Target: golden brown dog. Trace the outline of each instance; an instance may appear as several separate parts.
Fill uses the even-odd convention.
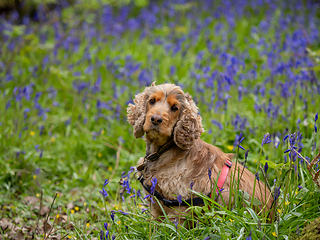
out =
[[[153,82],[152,86],[148,87],[141,93],[135,96],[134,105],[129,103],[128,112],[128,121],[133,127],[133,133],[136,138],[141,138],[145,133],[146,149],[146,154],[148,155],[158,151],[162,146],[171,141],[175,143],[170,149],[166,151],[155,161],[146,161],[143,171],[143,176],[146,184],[151,185],[151,180],[153,177],[157,178],[156,190],[165,198],[171,200],[176,200],[179,193],[183,199],[191,199],[190,184],[193,180],[193,190],[207,195],[211,192],[211,182],[208,176],[208,169],[210,168],[212,172],[212,179],[216,180],[225,163],[226,158],[230,160],[231,155],[223,152],[218,148],[202,141],[200,137],[204,131],[202,127],[201,118],[198,114],[198,110],[191,96],[187,93],[185,94],[181,88],[173,84],[169,84],[155,85]],[[231,175],[236,176],[241,175],[241,179],[237,181],[239,185],[239,189],[244,191],[251,195],[253,194],[255,175],[239,164],[233,164],[223,185],[224,189],[217,200],[219,204],[223,205],[222,197],[227,206],[229,206],[230,186]],[[272,197],[270,192],[262,182],[257,181],[255,189],[254,197],[260,200],[262,203],[257,210],[270,210],[272,203]],[[187,206],[166,207],[162,206],[169,217],[173,215],[178,215],[186,210]],[[159,218],[163,214],[161,209],[157,203],[152,204],[151,213],[155,218]],[[143,163],[145,159],[141,158],[138,163],[139,165]]]

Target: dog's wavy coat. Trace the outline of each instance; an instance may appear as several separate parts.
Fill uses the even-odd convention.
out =
[[[191,194],[189,190],[191,181],[194,183],[193,190],[208,195],[211,191],[211,183],[208,176],[208,169],[212,169],[212,179],[216,180],[224,164],[226,159],[231,160],[233,154],[227,154],[223,152],[218,148],[202,141],[200,137],[204,130],[201,122],[202,118],[198,113],[198,109],[189,93],[185,94],[181,88],[173,84],[169,84],[155,85],[153,82],[152,86],[148,87],[141,93],[135,96],[134,105],[129,103],[128,112],[128,121],[133,127],[133,133],[136,138],[141,138],[145,133],[146,149],[146,155],[156,152],[166,143],[173,140],[175,142],[175,146],[161,155],[159,159],[153,162],[148,162],[146,169],[144,173],[145,182],[150,185],[152,176],[157,178],[157,184],[156,189],[165,199],[176,200],[179,194],[185,199],[191,199]],[[239,184],[239,189],[245,191],[252,196],[255,176],[248,170],[238,163],[237,168],[234,163],[223,185],[224,189],[217,201],[219,204],[223,205],[223,200],[229,207],[229,191],[231,174],[235,176],[242,175]],[[270,192],[261,181],[256,183],[256,185],[254,197],[258,199],[264,204],[259,207],[269,211],[272,204],[272,197]],[[170,208],[162,206],[169,217],[185,211],[186,207],[178,207]],[[163,214],[161,209],[157,203],[152,204],[151,214],[158,219]],[[143,158],[140,158],[138,164],[143,163]]]

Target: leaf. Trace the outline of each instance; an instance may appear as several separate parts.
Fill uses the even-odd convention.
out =
[[[257,222],[258,224],[258,218],[256,214],[253,209],[252,209],[248,207],[246,208],[252,217],[256,224]]]

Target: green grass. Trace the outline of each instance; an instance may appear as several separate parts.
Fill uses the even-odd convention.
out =
[[[245,239],[251,233],[253,239],[292,239],[311,221],[320,215],[320,193],[304,163],[298,164],[299,158],[293,163],[285,152],[289,145],[282,139],[286,135],[301,131],[303,138],[299,141],[304,145],[300,154],[311,159],[318,153],[312,147],[315,142],[319,144],[319,134],[314,134],[314,116],[318,111],[320,102],[316,90],[316,83],[308,82],[301,87],[288,87],[290,97],[284,98],[277,82],[284,83],[291,81],[287,73],[273,75],[274,81],[264,82],[271,74],[271,70],[264,66],[268,60],[263,51],[273,52],[272,45],[259,47],[260,40],[273,43],[277,33],[281,42],[299,26],[294,22],[286,31],[279,31],[279,19],[291,10],[279,8],[271,17],[269,30],[255,33],[251,30],[269,15],[263,10],[236,18],[234,29],[229,26],[225,16],[215,19],[194,38],[186,34],[197,29],[196,22],[186,17],[199,3],[178,5],[180,17],[163,16],[161,26],[149,30],[148,35],[141,40],[142,29],[126,31],[119,38],[105,34],[103,24],[93,18],[103,15],[100,9],[85,10],[79,7],[63,8],[61,18],[54,11],[49,21],[42,23],[30,22],[32,31],[27,33],[21,25],[13,26],[13,30],[1,36],[1,62],[5,65],[0,72],[1,80],[12,74],[12,81],[0,80],[0,217],[14,223],[17,229],[30,225],[30,231],[24,233],[43,237],[44,220],[49,216],[49,222],[57,231],[51,234],[80,239],[98,239],[104,223],[109,223],[110,236],[115,235],[117,239],[205,239]],[[255,213],[249,205],[244,207],[238,202],[232,210],[214,203],[208,198],[205,208],[194,207],[186,218],[199,223],[192,231],[180,226],[176,229],[175,225],[167,219],[162,222],[152,221],[148,210],[141,214],[142,209],[150,207],[138,196],[132,198],[124,191],[125,202],[121,201],[120,193],[123,189],[119,182],[123,171],[128,171],[145,153],[145,142],[141,139],[134,139],[131,127],[126,120],[126,105],[133,99],[135,94],[143,90],[147,83],[152,81],[182,84],[185,92],[189,92],[197,102],[206,132],[202,136],[203,140],[219,147],[226,152],[235,152],[240,161],[244,161],[244,151],[232,147],[237,134],[243,132],[245,139],[241,146],[250,150],[247,162],[248,168],[255,174],[257,167],[269,164],[268,181],[272,187],[281,185],[281,192],[277,206],[276,219],[273,223],[266,223],[265,218]],[[214,71],[227,72],[227,64],[222,64],[221,55],[223,51],[242,60],[244,65],[237,71],[236,83],[223,93],[230,96],[226,108],[215,111],[214,106],[218,100],[217,83],[213,89],[205,86],[207,79],[203,76],[196,80],[192,73],[204,74],[202,67],[209,66]],[[158,38],[168,43],[175,43],[174,38],[187,37],[178,53],[166,52],[165,48],[153,42]],[[279,106],[280,112],[276,117],[269,117],[266,111],[256,112],[254,104],[268,104],[270,98],[274,106]],[[73,81],[83,81],[93,87],[99,76],[102,80],[100,90],[94,93],[86,88],[79,92],[73,85]],[[78,50],[66,49],[62,46],[70,35],[81,39]],[[318,64],[318,44],[313,42],[309,47],[314,56],[307,55],[314,60],[316,81],[319,77]],[[278,50],[277,61],[286,63],[295,56],[294,52]],[[29,99],[23,97],[20,101],[16,100],[17,89],[32,85]],[[237,114],[249,124],[237,129],[232,123]],[[38,92],[42,92],[37,101],[45,111],[49,110],[44,119],[35,107],[35,100]],[[271,143],[261,148],[261,141],[267,132],[273,134]],[[106,178],[111,181],[105,188],[110,196],[103,198],[99,192]],[[139,82],[139,74],[145,69],[153,74],[144,82]],[[4,237],[11,235],[19,230],[7,228],[0,228]],[[209,39],[215,48],[222,51],[214,54],[206,48]],[[141,189],[140,184],[130,175],[131,185],[133,189]],[[265,95],[253,94],[256,86],[265,88]],[[130,215],[116,213],[114,222],[110,216],[112,210],[122,210]],[[248,90],[242,94],[242,101],[238,100],[238,89],[240,85]],[[303,67],[290,67],[293,74],[300,75]],[[106,108],[99,110],[95,107],[98,100],[106,103]],[[88,25],[99,34],[86,35],[85,30]],[[55,23],[62,35],[59,40],[55,39]],[[223,124],[223,131],[212,123],[213,118]],[[281,137],[279,148],[274,147],[275,135]],[[200,19],[204,19],[211,14],[201,9]],[[221,23],[225,30],[217,34],[214,30]],[[130,74],[130,63],[140,65]],[[135,7],[130,16],[135,17],[139,12],[139,8]],[[49,207],[40,214],[40,204]],[[204,52],[202,60],[196,60],[200,51]],[[257,78],[248,73],[256,68]],[[41,34],[47,34],[47,39],[41,43]],[[175,74],[170,74],[171,65],[176,67]],[[177,25],[173,28],[168,24],[174,20]],[[114,15],[118,14],[121,8],[114,8]],[[46,57],[50,58],[48,64],[42,64]],[[244,76],[244,81],[237,81],[240,75]],[[276,94],[270,95],[269,89],[274,89]],[[11,106],[6,110],[7,101],[11,101]],[[201,70],[195,67],[196,62],[201,65]],[[216,99],[210,100],[214,91]],[[233,47],[228,46],[228,41],[232,41]],[[84,71],[92,65],[92,71]],[[56,193],[57,197],[49,211]],[[15,46],[10,51],[10,43]],[[211,100],[215,104],[210,108]]]

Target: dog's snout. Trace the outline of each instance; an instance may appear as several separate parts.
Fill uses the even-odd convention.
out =
[[[151,117],[151,121],[154,125],[158,125],[162,123],[163,119],[161,115],[155,114]]]

